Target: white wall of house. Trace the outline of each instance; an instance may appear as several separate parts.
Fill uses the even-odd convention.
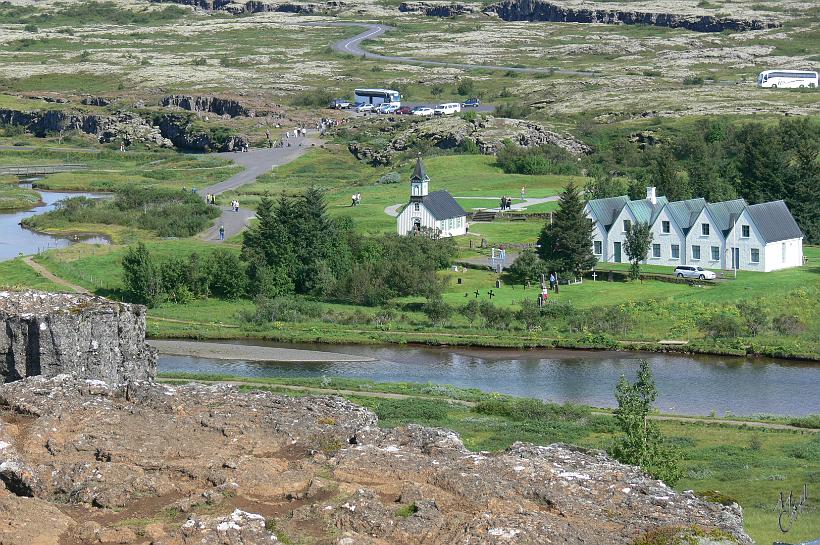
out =
[[[620,262],[625,263],[629,262],[623,248],[626,237],[626,232],[624,228],[624,220],[628,220],[634,224],[637,221],[631,211],[625,206],[619,214],[612,225],[608,234],[607,247],[608,256],[609,256],[608,262],[616,262],[617,254],[615,249],[617,244],[620,244],[621,250],[621,257]]]
[[[608,239],[606,230],[603,225],[596,221],[594,224],[592,239],[593,237],[593,252],[600,262],[608,262],[611,254],[607,252],[608,247],[607,244]],[[597,248],[601,251],[596,252]]]
[[[767,272],[792,267],[801,266],[803,261],[802,238],[798,238],[768,243],[764,241],[748,212],[744,210],[727,236],[726,243],[727,247],[735,247],[739,248],[740,269]],[[755,250],[757,250],[757,262],[753,261]]]
[[[457,236],[466,234],[466,230],[467,224],[465,216],[440,221],[436,219],[422,203],[410,202],[400,214],[397,219],[397,232],[401,235],[406,235],[412,231],[417,220],[421,226],[441,230],[441,237],[446,237]]]
[[[717,226],[706,209],[704,208],[691,228],[682,245],[686,249],[687,265],[698,266],[708,269],[721,269],[731,265],[731,258],[727,253],[722,231]],[[700,246],[700,260],[692,259],[694,246]],[[709,235],[703,235],[703,224],[709,224]],[[714,259],[712,247],[717,248],[717,259]]]
[[[654,265],[675,266],[688,263],[688,257],[685,250],[685,238],[684,233],[671,216],[666,206],[661,211],[651,227],[653,238],[645,263]],[[679,248],[679,258],[673,260],[671,246],[673,244],[677,244]],[[669,232],[663,232],[664,222],[668,222]],[[656,256],[656,250],[659,250],[660,256]]]

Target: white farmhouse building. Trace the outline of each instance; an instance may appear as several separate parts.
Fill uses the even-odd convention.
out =
[[[699,198],[682,201],[667,202],[666,197],[656,197],[655,187],[648,187],[646,199],[629,200],[627,196],[590,200],[585,207],[586,214],[594,221],[593,251],[600,262],[624,262],[629,261],[622,249],[627,226],[637,221],[649,224],[653,239],[645,263],[670,266],[687,265],[707,268],[736,269],[765,272],[803,265],[802,241],[803,235],[783,200],[751,205],[740,199],[710,204]]]
[[[397,230],[400,235],[406,235],[419,232],[424,228],[432,229],[439,237],[449,237],[463,235],[467,233],[467,213],[447,191],[437,191],[429,194],[429,179],[421,159],[419,157],[410,180],[411,191],[409,203],[397,217]]]

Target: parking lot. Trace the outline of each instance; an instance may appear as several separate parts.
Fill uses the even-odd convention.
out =
[[[445,104],[451,104],[455,102],[408,102],[401,101],[402,107],[411,109],[424,108],[428,108],[434,111],[438,105]],[[478,106],[464,106],[463,102],[459,102],[461,112],[473,111],[487,113],[495,112],[495,106],[491,104],[480,103]],[[370,111],[358,112],[352,104],[350,108],[339,108],[350,113],[355,116],[384,115],[375,111]],[[388,115],[414,115],[405,111],[393,112]],[[432,111],[427,115],[433,116]]]

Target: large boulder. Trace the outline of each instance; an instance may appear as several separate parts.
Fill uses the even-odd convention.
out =
[[[144,306],[115,302],[101,297],[79,294],[51,293],[35,291],[0,291],[0,353],[3,357],[0,367],[0,382],[9,382],[32,376],[53,377],[62,374],[114,383],[122,383],[131,380],[153,380],[156,374],[157,352],[145,343],[145,324],[146,310]]]

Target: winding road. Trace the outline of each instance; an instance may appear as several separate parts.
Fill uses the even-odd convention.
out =
[[[539,73],[588,76],[595,76],[596,72],[568,70],[553,68],[516,67],[486,64],[473,64],[443,61],[420,59],[404,56],[392,56],[373,53],[363,48],[361,44],[365,41],[375,39],[394,28],[381,24],[357,22],[318,22],[304,24],[310,26],[362,27],[366,30],[355,36],[335,42],[332,46],[333,50],[341,53],[350,54],[364,58],[402,63],[427,65],[466,69],[477,69],[498,70],[521,73]]]

